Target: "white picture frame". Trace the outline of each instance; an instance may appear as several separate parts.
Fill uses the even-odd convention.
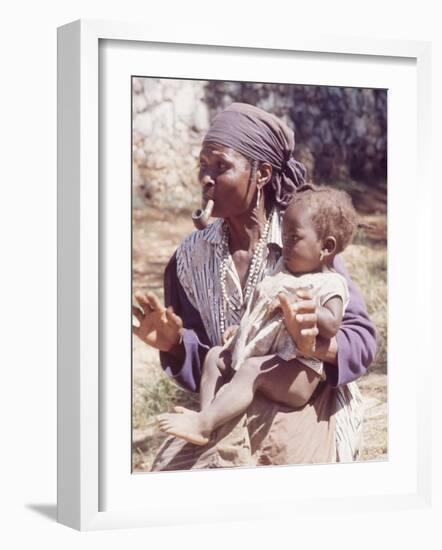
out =
[[[429,150],[431,107],[429,92],[431,45],[425,42],[374,40],[343,36],[314,38],[300,36],[285,38],[271,45],[258,41],[224,40],[197,42],[184,35],[163,36],[136,24],[94,21],[76,21],[58,29],[58,364],[58,522],[80,530],[161,525],[172,523],[258,518],[263,516],[265,497],[250,497],[245,508],[243,499],[220,515],[218,509],[206,506],[197,498],[187,504],[185,513],[172,509],[163,500],[144,508],[123,504],[104,511],[99,487],[103,482],[103,435],[101,431],[104,396],[100,384],[102,369],[100,350],[100,303],[104,295],[100,285],[102,259],[99,213],[102,208],[99,172],[100,129],[99,124],[100,102],[99,97],[100,41],[124,42],[128,48],[135,44],[167,44],[176,48],[207,47],[228,48],[231,55],[248,50],[256,52],[308,52],[315,55],[350,56],[375,56],[381,59],[411,59],[416,65],[417,101],[417,147],[415,154],[420,165],[418,231],[420,242],[425,243],[420,249],[420,266],[414,277],[422,283],[415,299],[421,313],[430,315],[431,258],[430,251],[431,236],[427,206],[431,204],[431,183],[429,179]],[[431,500],[431,458],[428,422],[431,404],[425,391],[429,384],[431,362],[426,362],[415,387],[416,460],[413,464],[416,482],[412,491],[406,489],[376,494],[338,496],[335,500],[314,490],[315,498],[298,500],[281,493],[280,503],[277,492],[271,495],[273,506],[272,515],[284,516],[287,510],[317,511],[332,506],[344,514],[356,505],[362,510],[428,507]],[[213,472],[202,472],[197,483],[195,472],[152,476],[157,491],[192,475],[192,483],[205,484]],[[220,473],[219,479],[224,482],[226,474],[235,476],[235,483],[241,478],[250,477],[250,472],[237,470]],[[429,333],[420,340],[419,349],[428,350]],[[353,471],[349,478],[353,484],[362,473]],[[285,472],[281,469],[273,477],[283,478]]]

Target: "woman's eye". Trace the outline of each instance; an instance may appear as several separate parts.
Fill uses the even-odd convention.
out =
[[[289,235],[284,238],[284,242],[289,243],[287,244],[292,244],[296,242],[297,241],[297,237],[294,235]]]
[[[230,167],[230,165],[224,162],[220,162],[219,164],[218,162],[218,169],[220,172],[224,172],[228,170]]]

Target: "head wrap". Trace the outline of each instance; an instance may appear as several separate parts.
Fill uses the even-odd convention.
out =
[[[288,126],[275,116],[252,105],[241,103],[233,103],[225,110],[216,116],[204,139],[204,143],[214,143],[230,147],[250,159],[258,161],[265,161],[271,164],[273,168],[273,174],[271,184],[274,191],[275,201],[282,207],[286,207],[297,188],[305,182],[306,171],[303,165],[294,159],[293,154],[295,144],[294,133]]]

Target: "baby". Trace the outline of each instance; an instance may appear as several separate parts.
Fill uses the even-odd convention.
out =
[[[251,403],[257,389],[272,398],[268,390],[270,377],[274,380],[282,361],[296,360],[316,374],[316,381],[326,378],[322,362],[313,357],[316,337],[299,331],[297,335],[298,348],[285,327],[280,305],[287,304],[287,295],[295,297],[297,292],[308,289],[316,301],[316,326],[318,335],[329,340],[337,334],[348,300],[348,289],[345,279],[331,268],[334,257],[345,249],[350,242],[357,224],[357,217],[349,196],[344,192],[328,187],[316,187],[304,184],[297,192],[284,213],[282,231],[282,255],[272,272],[257,285],[238,327],[230,327],[224,335],[230,337],[224,346],[215,346],[207,353],[203,368],[200,393],[200,413],[180,407],[175,408],[176,413],[168,413],[158,416],[158,422],[161,430],[198,445],[207,445],[213,430],[245,411]],[[303,406],[310,398],[315,385],[308,396],[296,377],[290,388],[290,397],[285,404]],[[299,383],[299,399],[296,401],[297,385]]]

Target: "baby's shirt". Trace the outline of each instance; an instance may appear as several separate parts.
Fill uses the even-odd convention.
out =
[[[290,296],[301,288],[309,287],[321,307],[330,299],[337,296],[343,300],[343,312],[350,298],[346,281],[340,274],[333,272],[326,272],[306,274],[298,276],[291,273],[285,269],[282,257],[276,265],[272,273],[267,276],[257,285],[242,319],[238,330],[233,339],[224,346],[232,352],[232,367],[237,370],[242,362],[249,357],[275,354],[287,361],[296,358],[322,375],[323,365],[319,360],[302,356],[285,328],[281,311],[271,314],[270,310],[277,299],[279,293],[283,292]]]

